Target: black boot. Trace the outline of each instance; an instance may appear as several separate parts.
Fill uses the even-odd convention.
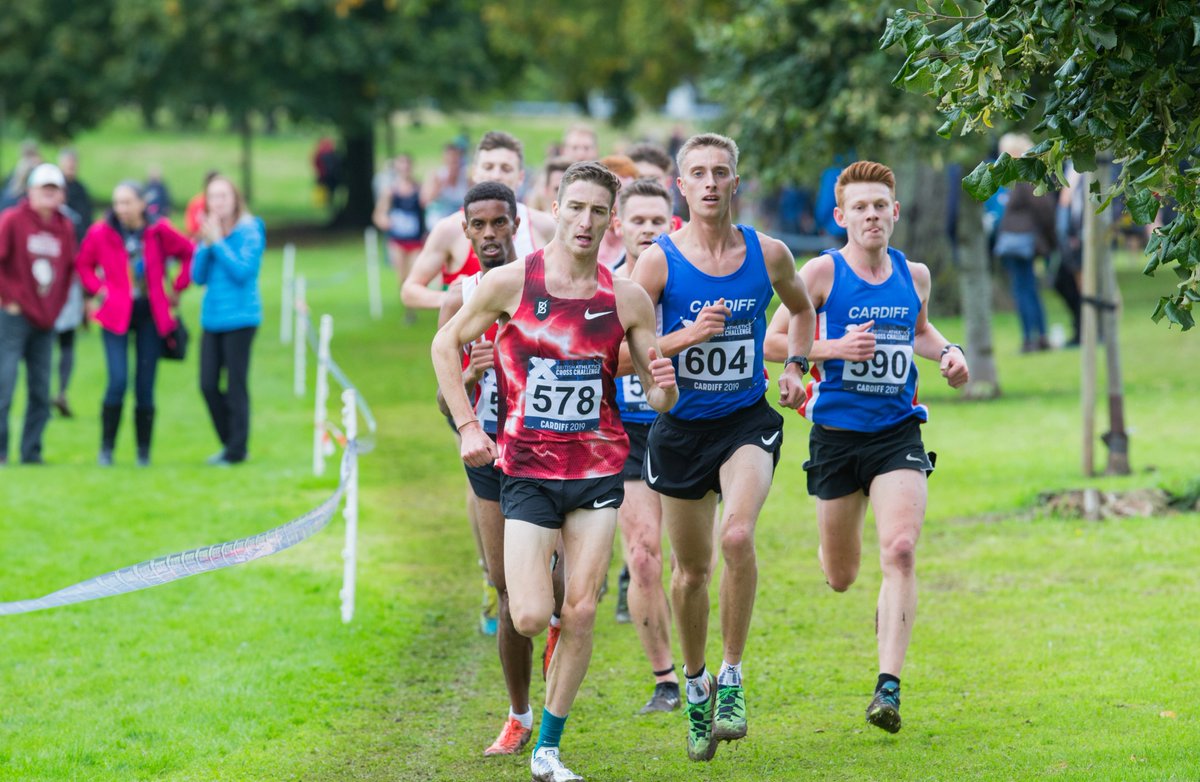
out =
[[[115,440],[119,427],[123,409],[121,404],[113,405],[104,404],[102,408],[102,439],[97,462],[102,466],[112,466]]]
[[[155,413],[155,407],[136,407],[135,412],[135,422],[137,446],[137,465],[143,467],[150,465],[150,447],[152,436]]]

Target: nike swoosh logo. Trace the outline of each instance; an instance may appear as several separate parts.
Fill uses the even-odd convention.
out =
[[[645,462],[648,479],[651,484],[653,484],[657,482],[659,476],[655,475],[652,470],[649,454],[648,450],[645,457]]]
[[[772,446],[779,436],[781,431],[777,431],[769,438],[764,437],[760,437],[760,438],[764,446]]]
[[[910,454],[906,454],[906,460],[924,465],[926,462],[925,458],[915,457]]]
[[[616,498],[612,498],[602,502],[598,500],[593,502],[593,508],[599,509],[616,502]]]
[[[614,312],[613,310],[606,311],[602,311],[595,313],[590,312],[590,309],[586,309],[584,314],[584,318],[589,321]]]

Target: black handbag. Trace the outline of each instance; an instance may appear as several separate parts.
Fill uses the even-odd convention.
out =
[[[185,360],[189,338],[189,333],[180,315],[176,319],[176,326],[174,330],[162,338],[160,357],[167,360],[180,361]]]

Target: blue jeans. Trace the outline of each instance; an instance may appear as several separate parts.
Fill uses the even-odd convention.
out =
[[[103,401],[106,406],[121,406],[127,389],[129,371],[128,350],[129,336],[133,335],[136,357],[135,396],[137,408],[154,408],[154,391],[157,363],[161,349],[161,338],[157,331],[146,298],[135,299],[128,333],[119,335],[106,330],[102,331],[108,374],[108,382]]]
[[[1005,255],[1000,258],[1010,278],[1012,296],[1016,306],[1021,325],[1024,342],[1029,343],[1044,337],[1047,331],[1046,321],[1037,278],[1034,268],[1034,258],[1027,259],[1016,256]]]
[[[23,315],[0,311],[0,461],[7,461],[9,433],[8,420],[14,394],[20,361],[24,360],[26,367],[27,401],[19,456],[23,462],[39,462],[41,458],[43,432],[50,417],[50,397],[52,354],[54,335],[53,329],[37,329]]]

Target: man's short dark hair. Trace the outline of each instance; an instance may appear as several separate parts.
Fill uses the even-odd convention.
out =
[[[485,133],[482,137],[477,147],[477,152],[499,149],[507,149],[516,153],[523,165],[523,144],[514,136],[506,132],[493,130]]]
[[[644,162],[659,168],[666,174],[670,174],[674,168],[674,164],[668,152],[659,145],[649,142],[644,142],[633,145],[626,150],[626,154],[636,163]]]
[[[564,173],[558,192],[557,200],[561,203],[566,189],[569,185],[579,181],[591,182],[606,188],[611,193],[610,207],[615,200],[621,185],[617,176],[606,167],[597,161],[585,161],[572,164]]]
[[[464,217],[467,213],[470,205],[477,202],[494,200],[503,202],[507,205],[509,214],[514,220],[517,216],[517,202],[514,192],[507,186],[497,182],[483,182],[472,187],[465,195],[463,203]]]
[[[572,161],[568,158],[559,156],[548,159],[544,164],[545,174],[547,177],[551,174],[558,172],[564,172],[572,165]]]
[[[657,197],[665,200],[669,210],[673,207],[672,195],[654,178],[644,177],[635,180],[621,189],[618,199],[619,207],[623,209],[629,199],[636,196]]]

